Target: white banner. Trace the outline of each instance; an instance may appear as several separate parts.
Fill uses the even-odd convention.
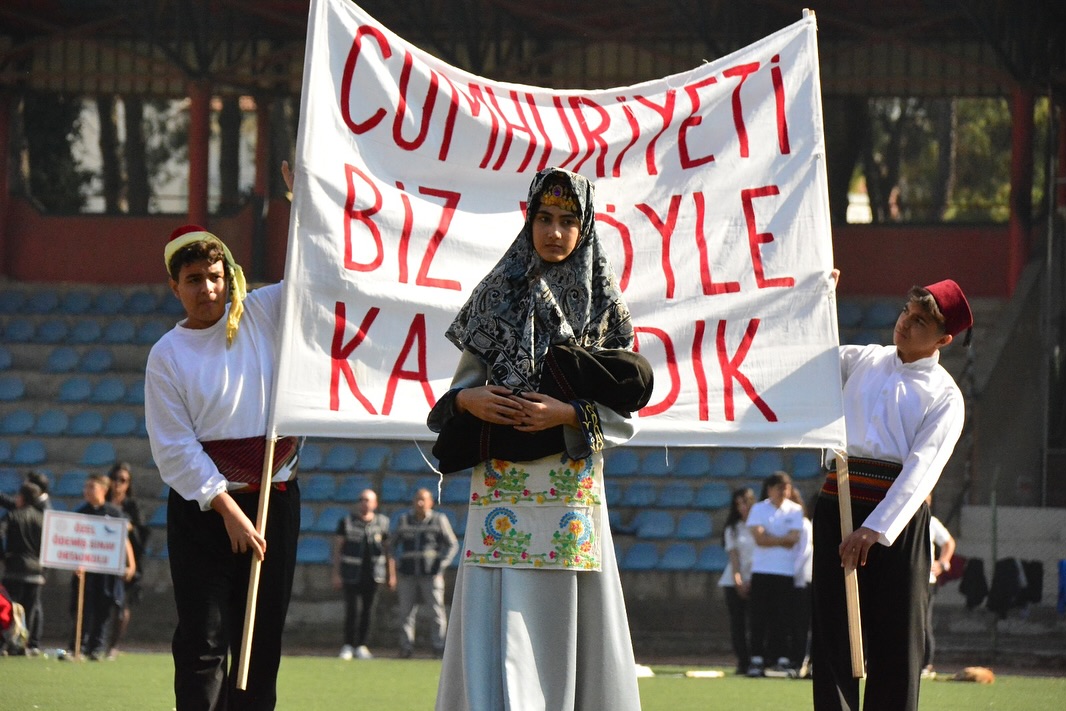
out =
[[[73,570],[83,569],[88,572],[118,575],[124,575],[126,566],[126,542],[128,523],[126,519],[63,512],[47,509],[44,514],[40,561],[43,567]]]
[[[365,438],[433,438],[424,421],[430,407],[447,389],[460,352],[442,335],[468,294],[520,232],[528,186],[537,169],[555,165],[583,174],[595,182],[598,231],[614,264],[637,330],[637,347],[656,367],[656,390],[649,405],[638,414],[638,444],[839,447],[844,441],[834,297],[828,278],[832,260],[814,16],[810,16],[736,53],[684,73],[630,87],[591,91],[556,91],[483,79],[447,65],[397,37],[358,7],[344,0],[313,0],[309,18],[287,269],[284,331],[273,417],[278,434]]]

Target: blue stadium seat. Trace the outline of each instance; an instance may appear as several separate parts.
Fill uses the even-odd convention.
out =
[[[50,319],[38,325],[34,338],[34,342],[41,344],[46,344],[51,345],[59,343],[67,339],[69,329],[67,323],[60,319]]]
[[[332,534],[336,533],[338,523],[342,520],[349,514],[349,510],[345,507],[341,506],[330,506],[323,509],[316,518],[313,525],[312,530],[316,532]]]
[[[10,350],[0,344],[0,371],[8,370],[13,366],[14,360],[13,356]]]
[[[299,529],[301,533],[311,532],[315,518],[315,513],[313,507],[309,504],[302,503],[300,507],[300,527]]]
[[[390,466],[391,471],[406,473],[420,473],[426,471],[427,465],[419,448],[415,445],[408,445],[396,452],[392,458]]]
[[[97,320],[89,319],[80,320],[72,326],[68,334],[68,342],[80,345],[90,344],[98,342],[102,336],[102,328]]]
[[[96,312],[107,315],[115,315],[121,312],[125,304],[126,298],[121,292],[114,290],[106,290],[97,295],[94,301],[93,307]]]
[[[862,319],[862,327],[875,330],[886,329],[892,327],[895,323],[901,312],[901,307],[899,303],[895,301],[878,301],[867,307]]]
[[[0,440],[0,463],[9,463],[13,453],[13,448],[9,440]]]
[[[705,540],[709,538],[713,531],[713,525],[711,517],[706,512],[690,512],[683,515],[678,522],[675,537],[684,540]]]
[[[143,378],[138,378],[130,383],[127,387],[124,402],[127,404],[140,405],[144,405],[144,382]]]
[[[11,343],[27,343],[32,341],[36,328],[34,322],[26,318],[16,317],[8,321],[4,330],[4,341]]]
[[[748,467],[748,475],[761,479],[766,478],[775,472],[784,470],[785,466],[782,454],[776,450],[764,450],[757,453],[752,457]]]
[[[105,325],[101,341],[104,343],[113,344],[134,344],[137,331],[136,325],[131,320],[124,318],[116,318],[111,320]]]
[[[735,450],[722,450],[716,454],[711,470],[711,474],[716,477],[727,478],[733,478],[743,476],[747,468],[747,460],[745,456],[742,452]]]
[[[637,453],[631,448],[616,448],[608,451],[604,464],[604,472],[610,476],[619,477],[629,477],[637,475],[640,467],[640,459]]]
[[[16,466],[34,466],[42,464],[46,461],[47,457],[46,449],[43,441],[37,439],[21,440],[15,446],[7,462]]]
[[[82,410],[70,418],[66,433],[68,436],[97,436],[102,432],[104,424],[104,419],[102,413],[97,410]]]
[[[15,469],[9,468],[0,469],[0,492],[11,494],[16,493],[24,478]]]
[[[329,564],[331,561],[331,548],[328,540],[324,538],[315,536],[309,536],[305,537],[301,537],[298,543],[297,554],[297,563],[302,564]]]
[[[92,296],[88,291],[78,289],[67,292],[62,299],[59,308],[59,312],[69,315],[79,315],[87,313],[92,308]]]
[[[14,289],[5,289],[0,292],[0,313],[11,314],[21,311],[25,300],[25,295],[22,291]]]
[[[655,544],[647,542],[638,542],[628,548],[619,562],[620,566],[623,570],[641,570],[645,571],[655,569],[658,563],[658,552]]]
[[[124,309],[126,313],[137,315],[144,315],[154,312],[158,307],[160,300],[158,294],[145,290],[139,290],[133,292],[127,297]]]
[[[82,469],[72,469],[60,474],[57,481],[51,488],[51,493],[57,496],[68,497],[82,497],[84,486],[88,476],[88,472]]]
[[[653,509],[646,509],[639,511],[632,523],[637,532],[637,536],[642,539],[665,539],[674,537],[675,523],[672,513]]]
[[[327,501],[332,498],[335,490],[336,484],[334,477],[328,474],[317,474],[300,478],[300,490],[302,500],[311,501]]]
[[[300,450],[299,469],[300,472],[313,472],[319,470],[322,462],[323,456],[322,448],[318,443],[312,442],[305,442]]]
[[[838,301],[837,306],[837,320],[839,329],[850,329],[858,327],[862,321],[863,311],[861,305],[851,301]]]
[[[374,445],[365,448],[360,452],[356,466],[355,471],[366,473],[386,471],[391,454],[391,450],[388,446],[382,445]]]
[[[20,376],[16,375],[5,375],[0,377],[0,401],[16,401],[21,399],[25,394],[25,384]]]
[[[113,362],[113,356],[110,349],[102,347],[95,347],[85,352],[78,363],[78,367],[81,372],[90,373],[102,373],[110,370]]]
[[[43,368],[45,372],[54,373],[67,373],[73,370],[78,363],[79,355],[75,349],[69,346],[58,346],[49,353]]]
[[[350,472],[354,470],[357,459],[357,452],[354,446],[347,444],[334,444],[326,454],[319,468],[323,471],[330,472]]]
[[[140,345],[152,345],[171,329],[173,325],[157,320],[153,320],[142,324],[137,330],[134,342]]]
[[[412,502],[416,490],[425,489],[430,492],[435,502],[439,502],[440,496],[440,490],[443,485],[442,479],[436,475],[431,476],[424,476],[417,478],[409,488],[408,502]]]
[[[0,434],[7,435],[23,435],[29,433],[34,426],[35,418],[34,414],[29,410],[24,408],[20,408],[7,413],[0,421]]]
[[[116,410],[107,417],[103,426],[102,434],[106,436],[121,437],[131,436],[138,430],[139,418],[133,413],[127,410]]]
[[[158,312],[165,315],[181,317],[185,316],[185,311],[180,301],[170,293],[168,293],[163,296],[158,308]]]
[[[692,543],[684,542],[678,542],[670,545],[664,552],[657,567],[661,570],[677,571],[690,570],[695,567],[697,560],[697,556],[695,548]]]
[[[163,503],[158,505],[148,520],[148,525],[157,528],[162,528],[166,526],[167,516],[167,504]]]
[[[113,404],[122,401],[126,393],[126,387],[121,377],[115,376],[107,376],[98,381],[93,387],[89,400],[90,402],[100,404]]]
[[[630,507],[643,508],[654,505],[657,498],[657,488],[653,483],[638,481],[629,485],[625,490],[621,503],[622,507]]]
[[[466,530],[468,511],[465,506],[452,516],[453,530],[459,540],[460,547],[462,546],[463,538]],[[458,553],[454,561],[457,562],[461,556]]]
[[[35,434],[45,436],[58,436],[65,433],[69,423],[69,418],[66,413],[61,410],[55,409],[46,409],[39,414],[34,425],[32,432]]]
[[[51,289],[41,289],[30,294],[23,305],[23,310],[30,313],[39,314],[50,314],[59,307],[60,301],[59,293]]]
[[[74,376],[64,380],[60,385],[58,396],[59,402],[70,403],[84,402],[88,401],[92,391],[92,382],[87,378],[83,376]]]
[[[697,491],[694,504],[698,508],[712,510],[730,506],[732,493],[728,486],[719,482],[709,482],[702,485]]]
[[[91,467],[100,467],[109,466],[119,459],[112,443],[108,441],[97,440],[88,443],[83,452],[80,462],[81,466]]]
[[[703,572],[722,572],[725,568],[729,561],[727,553],[721,545],[712,544],[705,547],[700,551],[696,564],[696,569]]]
[[[402,476],[396,475],[388,475],[383,478],[379,499],[384,503],[394,504],[399,503],[408,503],[409,501],[407,480]]]
[[[362,475],[348,475],[343,478],[340,484],[336,489],[332,498],[334,501],[350,503],[355,503],[363,491],[369,489],[373,489],[373,484],[370,478]]]
[[[458,475],[446,475],[442,491],[441,500],[441,504],[463,504],[468,501],[470,494],[470,482],[469,478]]]
[[[711,457],[709,452],[701,450],[688,450],[679,458],[675,472],[675,476],[684,477],[698,478],[707,476],[710,472],[710,465]]]
[[[621,505],[623,498],[623,487],[619,482],[608,477],[604,482],[604,491],[607,503],[612,506]]]
[[[692,487],[687,484],[679,482],[672,482],[663,486],[659,493],[657,503],[659,507],[668,508],[687,508],[691,506],[694,496]]]
[[[672,475],[676,464],[675,460],[670,459],[667,449],[656,449],[647,453],[643,459],[640,471],[642,475],[653,477],[666,477]]]
[[[821,475],[822,471],[822,461],[819,453],[811,451],[804,451],[793,454],[791,469],[791,474],[794,479],[799,480],[815,478]]]

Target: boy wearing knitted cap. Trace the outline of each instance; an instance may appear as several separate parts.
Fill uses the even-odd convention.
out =
[[[814,709],[859,709],[859,682],[852,674],[843,570],[857,568],[867,674],[863,710],[917,711],[920,674],[923,661],[930,557],[928,497],[952,453],[964,424],[964,398],[950,374],[939,364],[939,351],[965,331],[967,343],[974,319],[962,289],[952,279],[912,288],[894,327],[893,346],[840,346],[840,356],[854,532],[842,541],[835,471],[830,470],[815,506],[812,649]]]
[[[243,273],[223,241],[201,227],[189,225],[175,231],[163,252],[171,288],[187,315],[152,347],[147,363],[145,382],[145,414],[153,456],[164,482],[170,486],[167,513],[168,552],[178,619],[173,641],[176,709],[273,709],[276,702],[276,680],[281,654],[281,638],[293,580],[299,523],[300,493],[295,476],[299,443],[293,438],[282,438],[275,443],[266,532],[260,536],[255,527],[261,477],[267,444],[267,407],[271,399],[281,317],[282,289],[280,283],[246,292]],[[238,690],[228,667],[235,662],[242,635],[252,555],[262,561],[247,690]]]

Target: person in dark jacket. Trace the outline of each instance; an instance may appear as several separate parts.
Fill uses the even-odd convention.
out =
[[[40,652],[40,641],[43,628],[43,609],[41,601],[41,593],[45,580],[40,562],[40,553],[43,523],[43,514],[36,506],[41,494],[40,487],[27,480],[21,486],[15,497],[15,509],[0,521],[0,547],[2,547],[5,570],[2,583],[7,589],[13,601],[22,605],[25,613],[28,636],[24,652],[27,656],[37,656]]]

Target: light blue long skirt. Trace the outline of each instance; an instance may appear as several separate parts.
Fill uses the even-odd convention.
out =
[[[602,568],[600,572],[584,571],[489,568],[460,564],[455,586],[436,705],[438,711],[639,711],[640,703],[632,644],[611,533],[606,525],[600,533],[602,544]],[[481,531],[467,529],[466,536],[480,536]],[[609,520],[604,505],[603,522]]]

